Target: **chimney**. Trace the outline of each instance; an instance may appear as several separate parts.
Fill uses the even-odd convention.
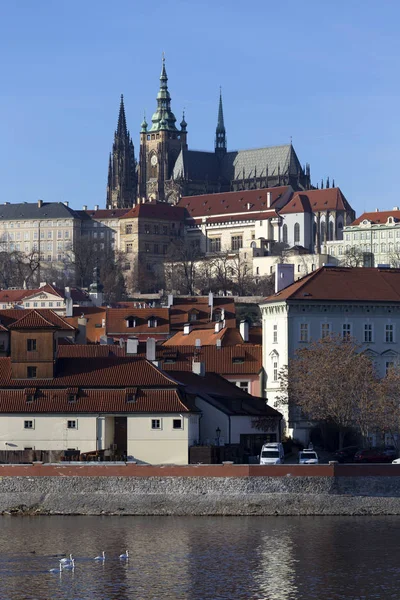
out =
[[[86,211],[87,211],[87,205],[83,205],[83,210]]]
[[[205,366],[204,362],[198,362],[194,360],[193,359],[192,366],[192,372],[197,375],[204,377],[205,375]]]
[[[139,342],[138,338],[128,338],[126,348],[126,352],[128,355],[135,354],[135,356],[138,352],[138,346]]]
[[[190,323],[186,323],[184,326],[183,331],[184,335],[189,335],[192,330],[192,325]]]
[[[379,208],[377,208],[376,207],[375,212],[379,212]]]
[[[241,320],[240,323],[240,334],[244,342],[248,342],[249,340],[249,324],[247,320]]]
[[[399,211],[399,207],[397,206],[396,206],[392,208],[394,209],[392,210]]]
[[[215,323],[215,333],[219,333],[221,331],[222,327],[222,323],[223,322],[219,321]]]
[[[153,338],[148,338],[146,341],[146,359],[149,361],[155,361],[156,359],[156,340]]]
[[[73,301],[71,297],[70,296],[65,298],[65,316],[68,317],[73,317]]]
[[[294,264],[277,264],[275,272],[275,293],[279,292],[283,289],[290,285],[294,282]]]
[[[46,286],[46,282],[40,282],[39,285],[39,289],[45,286]]]
[[[250,210],[252,206],[253,205],[249,202],[247,202],[246,205],[247,210]]]
[[[95,205],[94,208],[95,211],[98,211],[99,209],[99,205]]]
[[[87,343],[87,337],[86,333],[87,319],[86,319],[83,314],[82,316],[78,318],[78,332],[76,336],[76,343],[86,345]]]
[[[104,329],[106,326],[106,320],[107,319],[103,318],[102,319],[101,327]]]
[[[196,339],[195,342],[195,347],[196,349],[200,349],[201,347],[201,341],[200,339]]]
[[[167,307],[169,308],[173,306],[174,297],[173,294],[169,294],[168,296],[167,303]]]
[[[43,205],[43,200],[39,199],[38,202],[38,208],[41,208]]]
[[[270,208],[271,206],[271,192],[267,192],[267,207]]]
[[[69,202],[67,201],[65,201],[64,204],[66,207],[69,207]]]
[[[64,289],[65,298],[71,298],[71,293],[69,285],[68,287],[67,285]]]
[[[222,345],[221,339],[217,339],[216,344],[216,349],[219,350],[221,349]]]

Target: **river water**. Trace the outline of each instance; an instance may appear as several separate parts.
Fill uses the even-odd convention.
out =
[[[0,600],[163,600],[167,599],[206,600],[254,599],[259,600],[311,600],[400,599],[400,565],[399,552],[400,517],[98,517],[7,517],[0,517]],[[58,567],[58,554],[71,552],[76,558],[75,570],[53,574],[48,570]],[[103,551],[107,552],[105,563],[97,563],[92,559]],[[129,562],[117,557],[126,550],[130,552]]]

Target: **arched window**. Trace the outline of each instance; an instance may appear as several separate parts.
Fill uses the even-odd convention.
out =
[[[300,242],[300,225],[297,223],[295,223],[294,228],[294,244],[296,244]]]
[[[314,245],[316,243],[317,227],[316,223],[314,221],[313,226],[313,241]]]
[[[387,244],[383,243],[381,245],[381,253],[385,253],[386,251],[386,245]]]
[[[286,224],[284,224],[283,227],[283,243],[287,244],[288,242],[288,229]]]
[[[330,221],[329,224],[329,240],[333,240],[334,236],[334,225],[332,221]]]
[[[322,244],[325,240],[325,223],[326,222],[322,221],[320,226],[321,236],[321,242]]]

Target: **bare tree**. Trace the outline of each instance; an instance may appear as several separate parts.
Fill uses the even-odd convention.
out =
[[[171,244],[167,257],[167,262],[165,271],[166,279],[166,285],[168,290],[179,290],[182,294],[195,295],[197,274],[199,266],[199,260],[204,256],[197,244],[187,239],[178,239]]]
[[[346,249],[340,261],[340,266],[351,267],[360,267],[364,265],[364,258],[363,253],[357,246],[353,246]]]
[[[330,422],[337,426],[339,433],[339,447],[342,447],[346,431],[354,427],[365,437],[370,429],[375,426],[376,418],[374,411],[377,379],[371,359],[360,351],[360,347],[351,340],[346,340],[339,336],[329,336],[322,339],[312,342],[305,348],[297,350],[294,357],[289,361],[289,365],[280,371],[281,392],[277,399],[277,406],[294,405],[298,406],[306,418],[313,421]]]
[[[393,364],[384,378],[380,381],[378,386],[376,418],[376,426],[383,434],[388,433],[391,437],[394,445],[399,449],[400,439],[400,369],[399,364]]]

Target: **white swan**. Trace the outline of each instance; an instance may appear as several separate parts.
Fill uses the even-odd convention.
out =
[[[59,568],[53,568],[48,571],[51,573],[58,573],[62,572],[62,565],[60,561]]]
[[[125,554],[121,554],[119,557],[121,559],[129,559],[129,554],[127,549]]]
[[[72,561],[69,563],[65,563],[61,565],[62,569],[67,570],[74,570],[74,565],[75,561],[73,558]]]
[[[71,563],[73,559],[72,555],[71,553],[69,558],[64,558],[60,560],[60,562],[62,565]]]
[[[102,556],[97,556],[93,559],[96,561],[105,561],[105,553],[106,552],[102,551]]]

